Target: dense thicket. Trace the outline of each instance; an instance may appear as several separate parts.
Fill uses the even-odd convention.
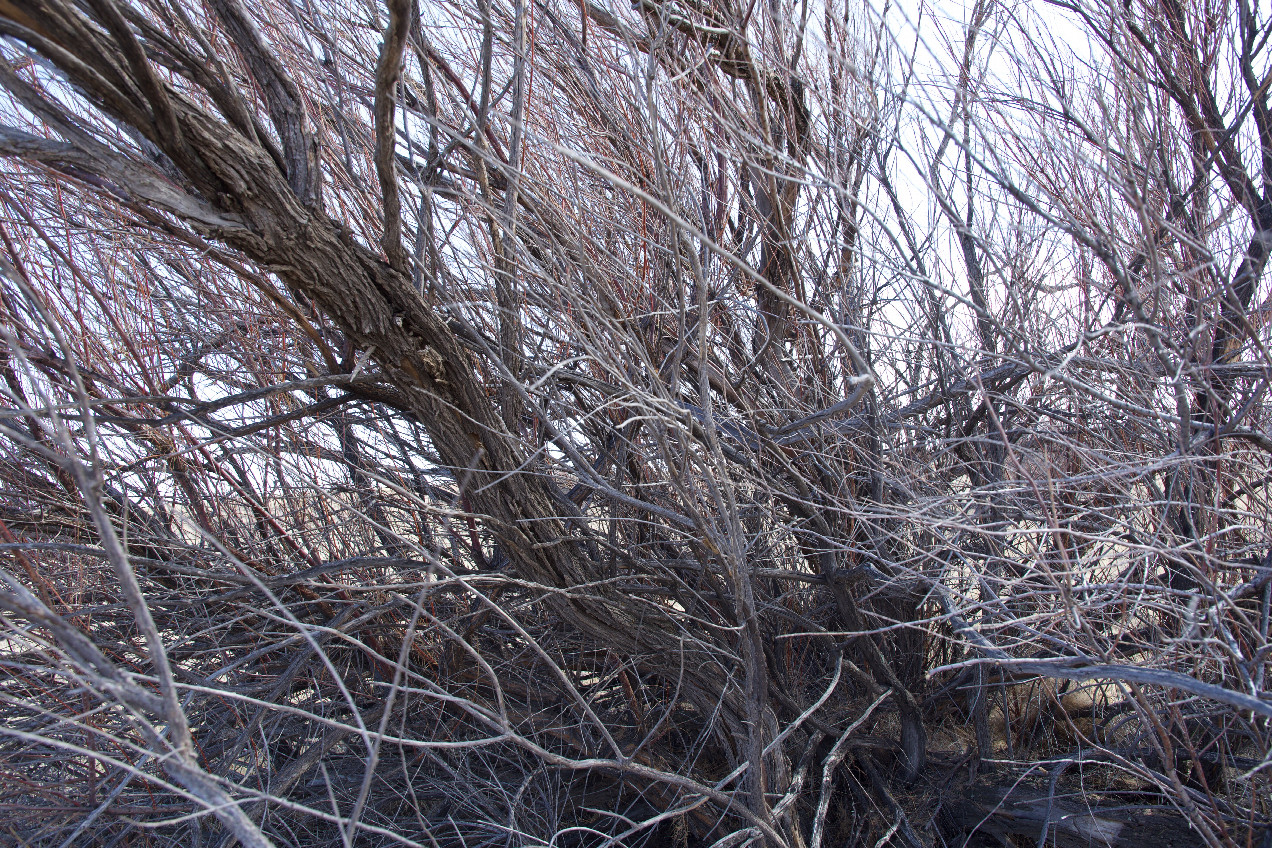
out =
[[[0,0],[0,815],[5,838],[32,845],[870,846],[874,845],[1270,845],[1272,521],[1268,255],[1272,248],[1272,15],[1249,0],[1067,0],[930,7],[846,3],[557,0],[345,4],[298,0]]]

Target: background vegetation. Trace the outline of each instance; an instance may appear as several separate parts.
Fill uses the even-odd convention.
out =
[[[1271,16],[1251,0],[974,0],[969,7],[872,6],[861,3],[556,0],[345,4],[313,0],[0,0],[0,394],[0,837],[24,845],[831,846],[1045,845],[1268,846],[1272,565],[1267,262],[1272,246]]]

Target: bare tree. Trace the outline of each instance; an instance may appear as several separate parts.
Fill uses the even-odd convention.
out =
[[[1267,262],[1272,246],[1271,15],[1247,1],[1052,2],[1035,9],[982,0],[959,10],[841,4],[557,0],[363,4],[222,0],[0,0],[3,407],[0,417],[0,769],[4,827],[17,844],[416,845],[1262,845],[1272,836],[1269,606],[1272,599]]]

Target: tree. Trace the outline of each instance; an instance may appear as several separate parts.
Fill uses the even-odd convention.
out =
[[[0,419],[5,797],[16,838],[41,844],[510,844],[923,845],[984,839],[1123,844],[1172,838],[1205,845],[1249,845],[1269,832],[1269,597],[1267,257],[1272,247],[1272,129],[1267,12],[1247,2],[1053,2],[1041,11],[976,0],[959,23],[864,6],[639,0],[629,10],[587,1],[368,4],[0,0],[4,238],[4,415]]]

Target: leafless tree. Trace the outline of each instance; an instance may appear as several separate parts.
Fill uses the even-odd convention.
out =
[[[1272,701],[1267,692],[1272,551],[1269,253],[1272,249],[1272,13],[1249,0],[974,0],[968,7],[682,0],[496,0],[341,4],[320,0],[0,0],[0,334],[0,831],[20,845],[824,846],[828,845],[1272,845]]]

